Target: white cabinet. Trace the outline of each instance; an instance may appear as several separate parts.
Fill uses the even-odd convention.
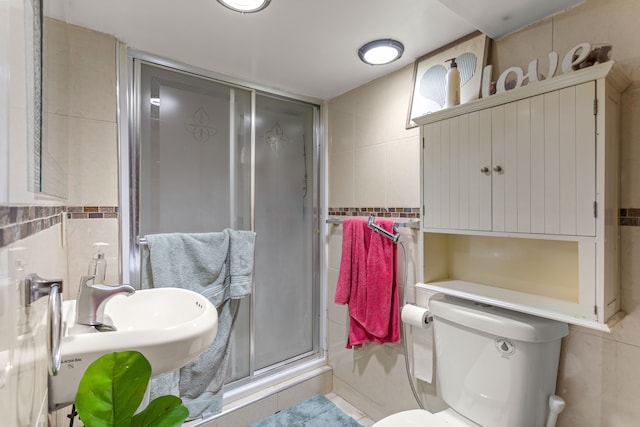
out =
[[[630,82],[612,61],[414,119],[421,126],[423,142],[422,170],[424,263],[424,283],[432,289],[561,320],[606,330],[620,308],[618,274],[618,162],[620,94]]]
[[[594,102],[596,98],[594,81],[429,123],[423,126],[424,150],[424,223],[426,228],[594,236],[595,232],[594,204],[596,200],[595,187],[595,127]]]

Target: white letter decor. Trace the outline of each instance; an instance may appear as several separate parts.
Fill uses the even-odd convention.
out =
[[[532,82],[552,78],[556,73],[559,61],[559,56],[557,52],[553,51],[548,54],[549,69],[546,77],[538,73],[538,59],[532,60],[528,66],[527,75],[522,68],[515,66],[506,69],[499,77],[496,84],[496,93],[504,92],[509,89],[517,88],[525,84],[525,81]],[[588,57],[592,46],[588,43],[580,43],[568,51],[562,60],[561,67],[563,74],[573,70],[573,67],[583,62]],[[482,82],[482,98],[490,96],[490,84],[492,81],[492,65],[488,65],[483,69]],[[511,86],[507,89],[507,83],[509,76],[515,77],[515,85]],[[510,82],[514,81],[513,77]]]

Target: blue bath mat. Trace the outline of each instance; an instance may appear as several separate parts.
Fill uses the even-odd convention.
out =
[[[363,427],[351,417],[349,417],[323,395],[318,394],[300,403],[281,411],[250,425],[249,427],[342,427]]]

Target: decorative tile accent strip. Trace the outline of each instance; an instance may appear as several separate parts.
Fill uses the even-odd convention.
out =
[[[0,208],[0,247],[4,247],[42,231],[58,224],[62,221],[62,215],[66,214],[68,219],[85,218],[90,219],[99,218],[118,219],[118,207],[98,207],[94,206],[88,207],[44,206],[14,206],[2,205]]]
[[[73,207],[68,207],[67,212],[67,218],[70,219],[118,219],[118,207],[106,206],[75,206]]]
[[[622,208],[620,211],[620,226],[640,226],[640,209],[636,208]]]
[[[418,218],[420,218],[420,208],[409,208],[397,207],[393,208],[373,207],[328,207],[328,216],[368,216],[372,214],[378,217]]]
[[[0,206],[0,247],[7,246],[13,243],[47,229],[61,222],[63,213],[65,210],[65,206]]]
[[[328,216],[368,216],[371,214],[382,217],[420,218],[420,208],[391,208],[369,207],[330,207],[328,210]],[[640,208],[622,208],[620,211],[620,217],[619,222],[621,226],[640,226]]]

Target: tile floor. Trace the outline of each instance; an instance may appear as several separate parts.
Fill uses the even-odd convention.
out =
[[[371,427],[374,423],[374,421],[361,411],[342,398],[333,392],[325,395],[325,396],[347,415],[353,418],[360,424],[365,427]]]

